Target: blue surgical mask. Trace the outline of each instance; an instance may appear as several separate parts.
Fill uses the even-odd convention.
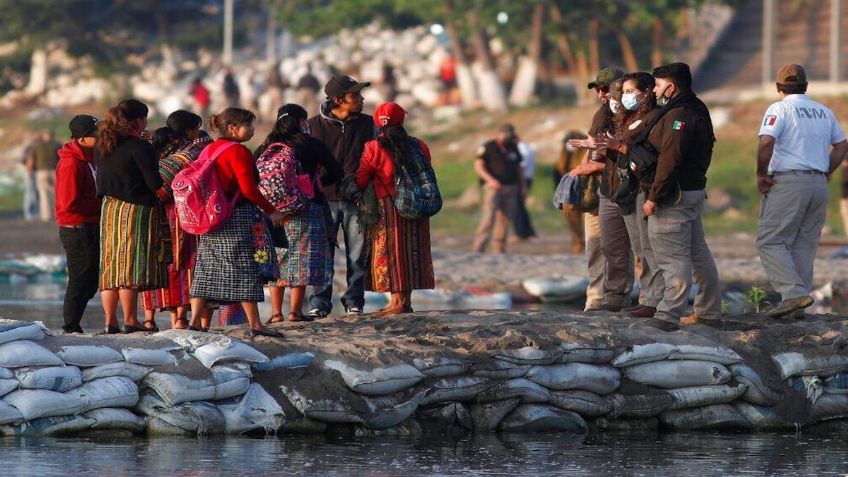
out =
[[[626,93],[622,95],[621,103],[623,107],[629,111],[635,111],[639,105],[639,101],[636,93]]]
[[[618,111],[619,102],[616,100],[611,98],[608,102],[609,107],[610,111],[614,114]]]

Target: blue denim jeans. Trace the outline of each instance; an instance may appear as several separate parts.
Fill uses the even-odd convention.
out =
[[[347,288],[341,299],[342,304],[346,310],[354,306],[364,308],[364,278],[367,262],[367,254],[365,245],[364,232],[358,224],[358,209],[353,202],[341,200],[329,200],[329,205],[332,216],[333,228],[330,232],[332,238],[337,237],[339,228],[342,227],[346,256],[346,268]],[[316,288],[309,298],[309,302],[312,308],[317,308],[329,313],[332,308],[332,279],[330,285],[323,288]]]

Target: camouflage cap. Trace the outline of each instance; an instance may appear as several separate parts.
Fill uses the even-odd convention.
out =
[[[588,89],[593,89],[597,87],[609,87],[610,83],[624,76],[624,71],[613,68],[604,68],[598,72],[596,79],[588,83]]]
[[[807,84],[807,79],[805,71],[802,66],[795,64],[789,64],[781,67],[777,73],[777,83],[783,85],[800,85]]]

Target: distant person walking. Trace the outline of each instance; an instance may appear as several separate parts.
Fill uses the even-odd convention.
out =
[[[26,161],[27,169],[34,177],[38,198],[39,219],[43,222],[49,222],[53,219],[55,188],[55,172],[58,160],[57,152],[61,146],[56,140],[51,131],[42,131],[30,147],[29,156]]]
[[[779,317],[799,312],[813,304],[812,291],[814,262],[822,228],[825,222],[828,202],[827,175],[835,171],[845,159],[848,148],[845,134],[831,110],[806,95],[808,83],[804,67],[790,63],[778,69],[776,84],[777,93],[781,100],[769,106],[760,127],[757,161],[757,188],[762,195],[757,245],[761,261],[771,284],[780,293],[782,301],[767,314],[773,317]]]
[[[56,200],[55,209],[60,238],[66,255],[68,277],[63,306],[63,330],[67,333],[82,333],[81,320],[88,303],[97,291],[99,276],[99,224],[101,212],[101,200],[97,197],[96,178],[93,149],[96,143],[97,118],[87,115],[77,115],[70,122],[71,140],[58,150],[59,161],[56,171]]]
[[[205,86],[201,77],[197,77],[193,81],[189,92],[194,102],[196,111],[201,117],[202,121],[206,121],[208,117],[211,98],[210,97],[210,91]]]
[[[241,93],[240,88],[235,76],[230,68],[226,68],[224,72],[222,88],[225,98],[225,104],[229,107],[238,108],[241,104]]]

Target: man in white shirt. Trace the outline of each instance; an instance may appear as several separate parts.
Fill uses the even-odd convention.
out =
[[[806,95],[807,81],[803,67],[791,64],[780,68],[777,75],[777,91],[781,101],[772,104],[766,111],[759,133],[760,138],[757,161],[757,186],[762,196],[757,245],[761,261],[771,284],[781,295],[782,301],[768,313],[772,318],[792,314],[803,318],[803,309],[812,305],[813,266],[822,228],[825,222],[828,199],[827,176],[839,166],[848,152],[846,137],[831,110]]]

